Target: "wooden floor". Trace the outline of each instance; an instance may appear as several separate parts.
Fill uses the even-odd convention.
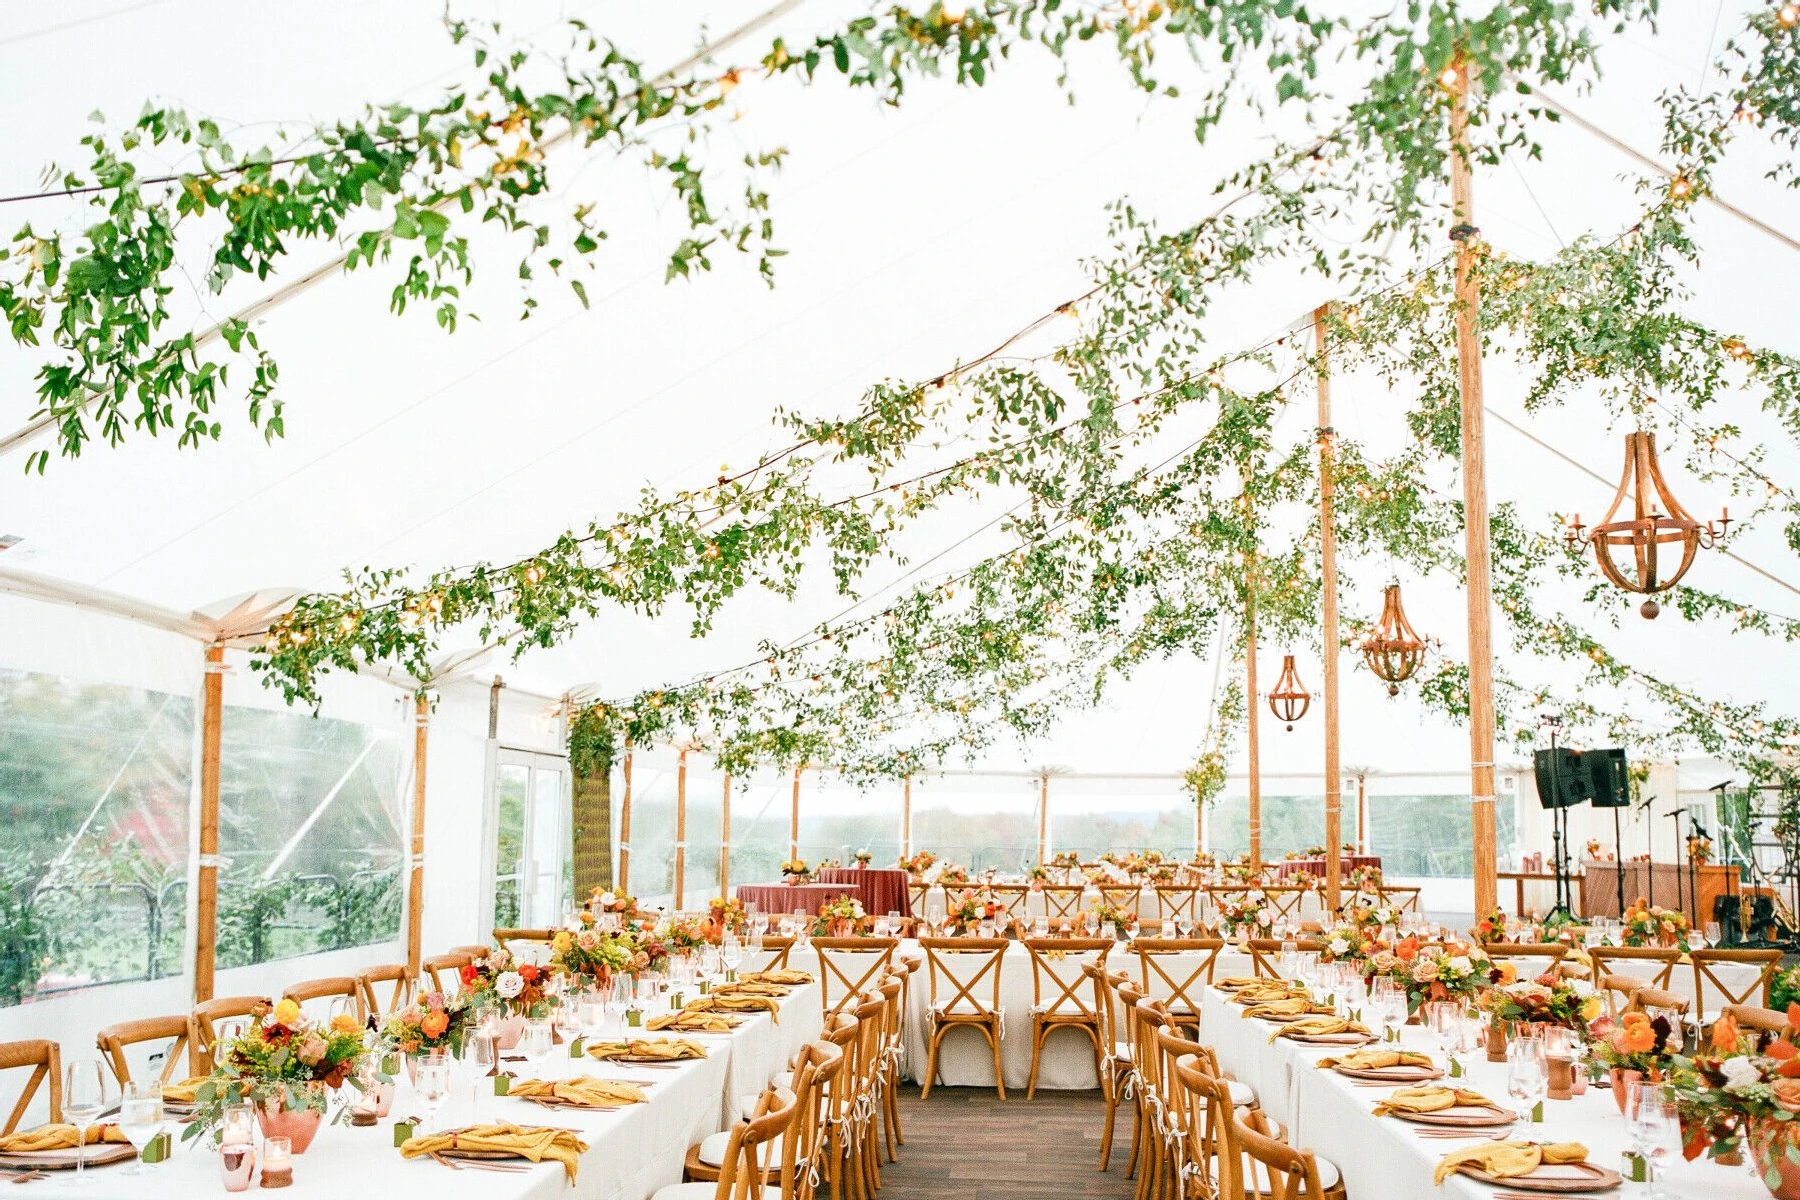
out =
[[[880,1200],[1045,1200],[1058,1197],[1130,1198],[1134,1185],[1123,1175],[1130,1134],[1130,1109],[1122,1107],[1110,1171],[1098,1171],[1098,1147],[1105,1110],[1097,1092],[1039,1091],[1035,1100],[1025,1102],[1023,1090],[1010,1092],[1007,1102],[998,1102],[992,1089],[934,1087],[930,1099],[920,1102],[916,1085],[906,1084],[901,1093],[901,1127],[907,1139],[896,1164],[883,1164]]]

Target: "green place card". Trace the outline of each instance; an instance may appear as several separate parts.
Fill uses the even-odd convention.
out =
[[[1625,1179],[1639,1183],[1648,1182],[1649,1174],[1648,1162],[1644,1156],[1634,1151],[1625,1151],[1621,1157],[1621,1173]]]
[[[684,1006],[686,1000],[685,993],[681,991],[673,991],[670,996],[670,1004],[672,1008],[680,1008]],[[704,984],[701,989],[704,990]]]
[[[578,1036],[570,1041],[570,1057],[574,1059],[579,1059],[583,1057],[585,1050],[585,1041],[583,1037]]]
[[[698,985],[699,992],[703,995],[708,993],[709,989],[709,981],[703,978],[698,981]]]
[[[1539,1101],[1532,1109],[1530,1119],[1534,1123],[1542,1123],[1544,1120],[1544,1109],[1543,1102]]]
[[[642,1016],[640,1011],[635,1009],[628,1009],[625,1015],[627,1025],[634,1028],[639,1027],[641,1023]]]
[[[738,982],[738,972],[734,969],[726,971],[725,976],[726,982],[730,983],[734,983]]]
[[[141,1153],[143,1163],[148,1164],[155,1164],[165,1161],[170,1155],[172,1151],[172,1140],[170,1134],[165,1131],[146,1144]]]
[[[412,1122],[397,1122],[393,1127],[394,1146],[397,1148],[402,1146],[414,1136],[415,1126]]]
[[[1451,1078],[1461,1078],[1464,1073],[1460,1063],[1453,1058],[1449,1060],[1448,1076]]]
[[[493,1077],[494,1081],[494,1095],[499,1096],[505,1096],[509,1094],[511,1076],[506,1074],[498,1074]]]

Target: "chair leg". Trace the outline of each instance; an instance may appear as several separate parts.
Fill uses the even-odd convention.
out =
[[[1134,1100],[1132,1113],[1133,1115],[1131,1145],[1126,1166],[1126,1177],[1130,1179],[1136,1177],[1142,1138],[1142,1130],[1143,1116],[1141,1106]]]
[[[933,1030],[929,1043],[928,1056],[924,1078],[921,1084],[921,1100],[926,1100],[935,1081],[940,1046],[943,1034],[947,1031],[947,1027],[941,1026]]]
[[[898,1064],[891,1068],[891,1081],[884,1097],[884,1123],[890,1143],[890,1157],[894,1162],[893,1145],[904,1145],[904,1139],[900,1121],[898,1105],[898,1092],[900,1082]]]
[[[1105,1113],[1100,1150],[1100,1172],[1108,1171],[1118,1105],[1118,1083],[1116,1075],[1111,1081],[1102,1076],[1102,1087],[1105,1104]]]
[[[1032,1057],[1027,1088],[1027,1098],[1028,1102],[1034,1099],[1041,1063],[1042,1053],[1050,1027],[1040,1019],[1034,1019],[1033,1044]]]
[[[1006,1095],[1003,1074],[1000,1039],[1000,1034],[997,1026],[981,1026],[991,1045],[995,1072],[997,1097],[1003,1103],[1006,1099]]]

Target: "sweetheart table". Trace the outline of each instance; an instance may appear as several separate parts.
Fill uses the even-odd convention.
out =
[[[588,1145],[572,1187],[559,1163],[542,1163],[520,1173],[450,1169],[428,1159],[406,1160],[393,1145],[392,1123],[397,1116],[425,1114],[403,1078],[399,1084],[391,1116],[372,1129],[326,1124],[306,1153],[294,1157],[294,1185],[283,1194],[296,1200],[429,1195],[435,1200],[647,1200],[660,1188],[680,1181],[688,1147],[728,1125],[742,1095],[758,1092],[804,1043],[818,1039],[823,1025],[817,984],[798,986],[782,1001],[779,1025],[760,1012],[726,1035],[688,1035],[709,1048],[709,1057],[665,1069],[571,1059],[560,1045],[541,1064],[507,1063],[519,1078],[563,1078],[583,1073],[640,1083],[650,1101],[611,1112],[543,1108],[525,1100],[474,1094],[472,1082],[459,1073],[454,1097],[440,1109],[433,1127],[441,1129],[497,1120],[574,1128]],[[79,1186],[55,1188],[56,1195],[84,1200],[189,1200],[196,1196],[224,1195],[215,1149],[179,1140],[172,1161],[135,1176],[122,1176],[118,1167],[89,1169]]]

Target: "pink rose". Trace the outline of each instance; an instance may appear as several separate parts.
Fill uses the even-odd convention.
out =
[[[300,1062],[308,1066],[317,1065],[324,1057],[328,1048],[324,1039],[315,1033],[309,1033],[296,1049],[296,1056]]]
[[[1412,975],[1415,982],[1422,983],[1430,983],[1438,979],[1438,968],[1435,960],[1421,959],[1415,963],[1412,969]]]

